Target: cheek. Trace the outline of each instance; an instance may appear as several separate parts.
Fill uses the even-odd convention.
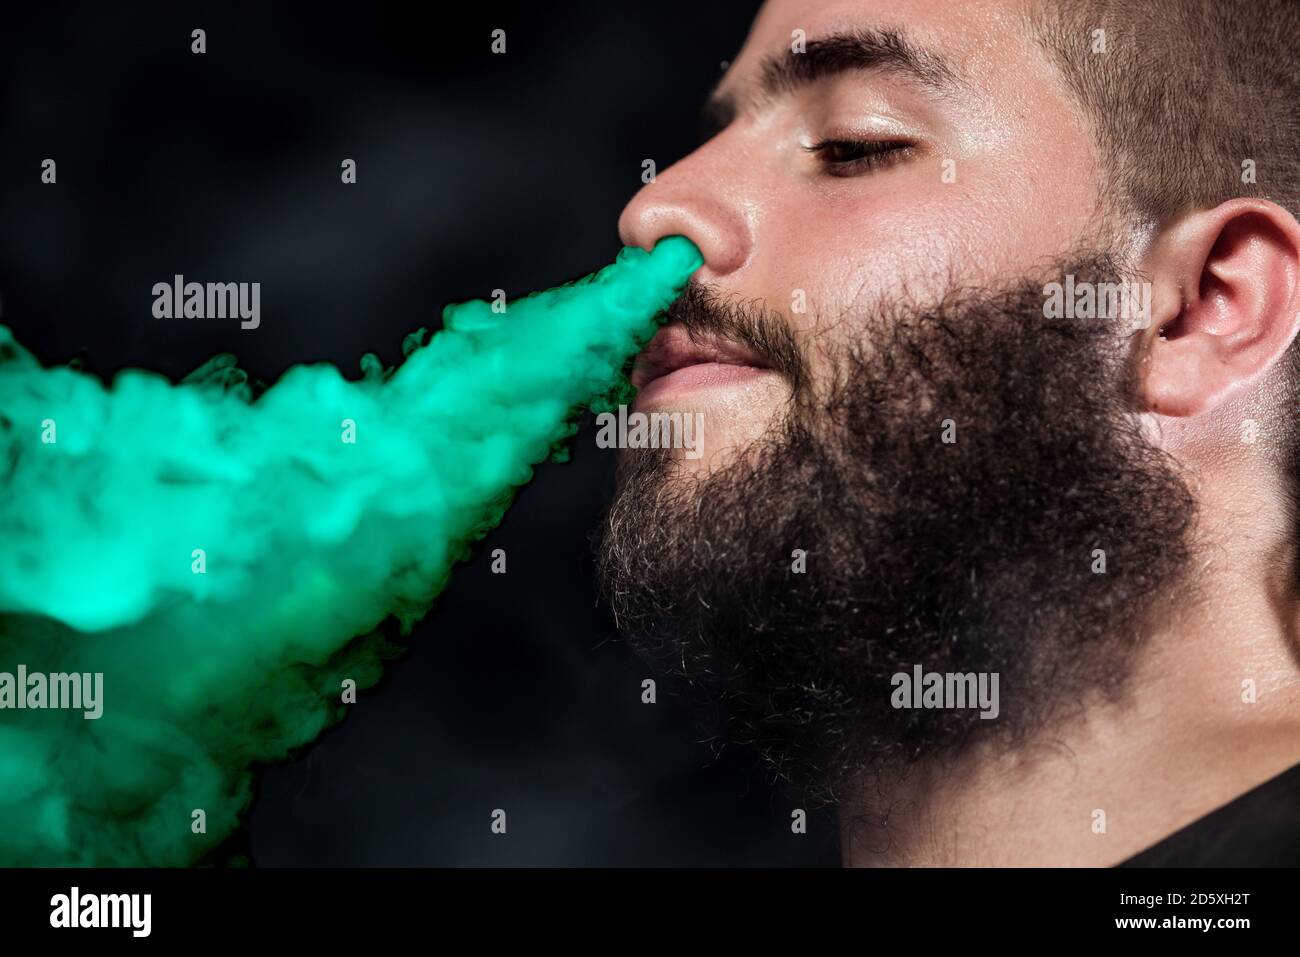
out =
[[[845,183],[785,201],[770,210],[757,248],[765,250],[765,282],[771,302],[807,331],[816,325],[861,332],[869,317],[861,314],[877,303],[905,298],[923,303],[936,301],[953,284],[983,287],[1019,278],[1055,255],[1064,254],[1086,229],[1087,216],[1064,200],[1046,195],[1032,178],[1018,170],[1002,170],[996,176],[967,167],[954,183],[941,183],[938,162],[905,174]],[[795,304],[801,300],[807,311],[799,315]]]
[[[966,258],[969,245],[955,225],[950,211],[932,197],[909,201],[900,193],[856,197],[846,188],[833,197],[821,197],[778,210],[772,221],[782,224],[765,245],[771,256],[764,281],[768,302],[787,316],[801,334],[815,367],[824,361],[810,341],[813,335],[830,345],[863,335],[877,304],[907,295],[924,301],[936,298],[958,262]]]

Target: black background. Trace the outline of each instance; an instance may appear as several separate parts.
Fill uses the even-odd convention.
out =
[[[443,303],[505,291],[512,297],[592,271],[618,250],[616,215],[638,188],[645,158],[664,169],[695,146],[699,104],[743,42],[755,2],[597,2],[395,6],[361,4],[25,5],[7,9],[0,41],[4,80],[0,128],[0,320],[47,363],[78,359],[100,376],[141,365],[178,379],[217,352],[232,351],[253,376],[269,383],[297,362],[329,360],[352,374],[365,351],[396,363],[405,333],[436,324]],[[618,639],[593,589],[589,537],[609,496],[613,457],[598,449],[588,420],[569,464],[545,466],[474,562],[464,566],[381,684],[299,759],[263,772],[247,828],[226,847],[260,865],[683,865],[834,864],[839,859],[833,818],[814,814],[806,837],[790,834],[790,801],[768,786],[748,755],[713,749],[681,700],[661,691],[658,705],[640,703],[640,681],[650,673]],[[151,287],[178,272],[199,281],[259,281],[262,285],[262,327],[244,332],[236,321],[154,320]],[[509,574],[490,575],[487,550],[507,550]],[[490,834],[492,809],[508,810],[508,836]],[[358,161],[358,184],[339,182],[344,157]],[[57,160],[58,184],[41,184],[41,160]],[[490,53],[490,33],[507,30],[507,54]],[[207,30],[207,54],[189,51],[194,28]]]

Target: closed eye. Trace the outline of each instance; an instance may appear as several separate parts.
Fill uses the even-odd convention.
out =
[[[845,140],[827,139],[805,147],[808,152],[816,156],[829,175],[844,177],[859,175],[891,165],[904,159],[914,151],[914,145],[906,141],[882,140]]]

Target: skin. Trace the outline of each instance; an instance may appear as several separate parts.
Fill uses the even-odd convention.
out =
[[[945,865],[1112,865],[1300,761],[1300,608],[1295,589],[1293,529],[1278,462],[1279,423],[1294,413],[1280,386],[1279,361],[1300,327],[1300,225],[1284,208],[1262,200],[1234,200],[1151,227],[1124,226],[1120,242],[1152,284],[1153,325],[1131,337],[1138,370],[1133,411],[1155,441],[1179,462],[1198,501],[1199,591],[1148,636],[1128,700],[1119,705],[1089,704],[1081,720],[1008,756],[973,752],[958,767],[926,768],[896,785],[887,834],[851,799],[840,811],[846,864]],[[1021,1],[771,0],[717,89],[740,106],[730,125],[641,190],[619,218],[623,242],[649,248],[662,236],[684,233],[702,249],[706,263],[695,278],[723,296],[767,303],[809,349],[814,383],[830,370],[816,343],[870,338],[873,300],[907,293],[921,301],[936,298],[949,283],[978,287],[1023,276],[1101,235],[1100,155],[1082,112],[1025,26]],[[941,95],[898,70],[854,70],[765,99],[755,96],[764,57],[789,50],[794,29],[809,39],[860,27],[904,29],[913,43],[943,56],[960,81]],[[681,469],[714,469],[771,426],[790,393],[781,376],[759,373],[656,390],[643,408],[705,413],[705,455],[678,463]],[[807,145],[849,137],[905,139],[913,150],[887,165],[839,177]],[[1260,437],[1243,442],[1245,420],[1259,422]],[[790,309],[796,289],[807,297],[806,313]],[[956,182],[944,182],[945,159],[955,162]],[[1254,682],[1256,701],[1242,701],[1247,680]],[[1094,829],[1097,810],[1105,811],[1106,832]]]

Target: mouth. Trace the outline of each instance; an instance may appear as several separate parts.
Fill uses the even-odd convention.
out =
[[[706,334],[691,335],[682,325],[673,323],[663,327],[636,358],[630,380],[637,391],[636,406],[640,407],[702,388],[737,385],[770,372],[771,368],[756,351],[735,341]]]

